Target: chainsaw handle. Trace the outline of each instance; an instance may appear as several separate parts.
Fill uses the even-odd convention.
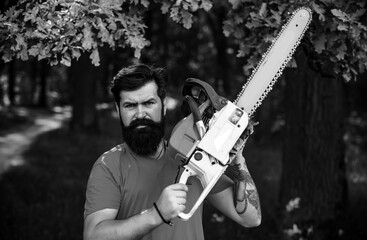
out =
[[[197,177],[200,181],[203,188],[202,192],[189,212],[186,213],[184,212],[179,213],[178,215],[181,219],[185,221],[189,220],[202,203],[217,182],[220,177],[224,172],[227,166],[223,166],[218,163],[214,164],[209,160],[209,156],[201,152],[196,152],[198,155],[194,154],[194,156],[189,161],[187,165],[183,166],[184,170],[180,178],[179,183],[186,184],[189,177],[193,176]],[[197,156],[202,155],[202,159],[196,158],[195,160],[195,156],[199,157]]]
[[[193,115],[194,123],[196,123],[202,120],[199,108],[193,97],[189,95],[185,95],[184,99],[187,103],[189,106],[190,110]]]
[[[218,111],[224,107],[227,103],[229,101],[225,98],[218,95],[212,87],[207,83],[201,80],[193,78],[187,78],[186,81],[182,91],[183,96],[190,95],[188,96],[193,96],[192,91],[191,91],[194,86],[198,87],[203,90],[209,99],[211,103],[212,106]]]
[[[184,99],[188,104],[191,112],[193,116],[194,123],[200,137],[200,139],[203,138],[204,135],[206,131],[206,128],[203,122],[200,111],[199,107],[196,102],[192,96],[186,95],[184,98]]]

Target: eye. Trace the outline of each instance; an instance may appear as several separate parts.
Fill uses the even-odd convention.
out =
[[[149,101],[145,102],[146,107],[147,106],[150,106],[155,104],[155,101],[151,100],[153,101]]]
[[[137,105],[132,103],[131,103],[127,103],[123,105],[125,107],[123,108],[131,109],[135,107]]]

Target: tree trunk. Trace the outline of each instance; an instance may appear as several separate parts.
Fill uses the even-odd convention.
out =
[[[71,125],[70,124],[71,129],[77,131],[98,133],[100,129],[99,124],[97,111],[96,106],[97,101],[96,92],[96,86],[97,80],[101,74],[98,68],[93,66],[89,58],[89,54],[83,54],[79,59],[79,61],[73,63],[70,70],[70,79],[73,91],[73,107]]]
[[[8,88],[7,90],[9,102],[11,106],[13,106],[15,105],[16,91],[15,92],[16,82],[15,65],[15,61],[10,61],[8,65]]]
[[[298,69],[286,70],[286,104],[285,117],[286,123],[285,130],[283,164],[281,181],[280,202],[282,217],[281,230],[292,228],[295,223],[302,232],[302,237],[309,239],[334,239],[338,234],[341,216],[346,206],[347,196],[346,171],[344,160],[344,148],[343,137],[345,126],[345,86],[343,81],[337,77],[324,76],[309,67],[305,53],[299,51],[297,55]],[[300,198],[299,208],[286,210],[286,205],[294,198]]]
[[[228,45],[227,43],[227,39],[224,35],[222,29],[222,23],[225,18],[227,13],[227,9],[222,6],[218,6],[220,7],[213,8],[213,13],[208,13],[207,17],[209,25],[212,31],[213,41],[215,45],[216,53],[216,69],[215,73],[216,79],[216,85],[217,83],[216,89],[219,94],[223,94],[225,96],[229,96],[232,98],[236,97],[236,94],[240,91],[233,91],[232,86],[232,81],[229,81],[230,77],[229,76],[229,63],[227,53],[227,49]]]
[[[38,102],[38,106],[41,107],[47,107],[48,103],[47,92],[47,78],[49,70],[50,67],[46,61],[41,61],[40,63],[41,67],[40,80],[40,85]]]

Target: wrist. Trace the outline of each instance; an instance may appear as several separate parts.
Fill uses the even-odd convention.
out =
[[[145,219],[147,220],[149,225],[153,226],[153,227],[161,225],[163,222],[159,216],[154,208],[155,207],[151,207],[151,208],[144,210],[141,214],[144,218]]]
[[[162,222],[170,226],[173,226],[173,222],[172,224],[171,220],[166,219],[162,214],[162,213],[158,207],[156,203],[153,203],[154,208],[156,212],[160,218]]]
[[[247,173],[247,169],[246,164],[244,158],[240,160],[242,161],[233,161],[228,167],[226,171],[226,175],[229,177],[234,181],[242,181],[246,179]]]

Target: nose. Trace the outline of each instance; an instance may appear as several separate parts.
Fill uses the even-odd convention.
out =
[[[135,116],[135,118],[140,119],[142,119],[146,117],[146,113],[143,106],[139,105],[137,108]]]

